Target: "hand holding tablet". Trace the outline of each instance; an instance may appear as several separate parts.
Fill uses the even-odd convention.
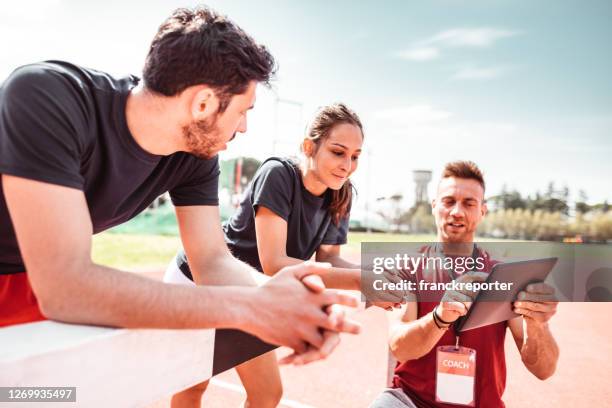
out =
[[[514,312],[522,316],[526,319],[541,323],[546,323],[555,314],[558,303],[555,293],[555,289],[551,286],[543,282],[535,282],[526,286],[525,290],[521,291],[517,296],[517,300],[513,304]]]
[[[502,282],[510,284],[511,290],[505,291],[492,290],[479,292],[467,314],[456,323],[455,329],[460,332],[508,320],[522,315],[528,318],[546,322],[554,313],[556,309],[556,298],[554,298],[554,288],[544,283],[546,278],[557,262],[557,258],[544,258],[532,260],[513,262],[501,263],[494,266],[486,281],[490,283],[495,282]],[[517,307],[521,313],[516,312]]]
[[[478,292],[467,290],[446,290],[440,303],[436,310],[437,316],[443,322],[451,323],[468,313],[473,301],[477,296]],[[487,274],[480,272],[469,272],[460,276],[456,281],[461,283],[476,282],[485,282],[488,276]]]

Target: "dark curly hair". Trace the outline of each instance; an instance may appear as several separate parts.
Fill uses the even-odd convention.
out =
[[[173,96],[194,85],[205,84],[213,88],[220,99],[219,111],[224,112],[232,96],[245,92],[250,82],[255,81],[269,86],[276,69],[274,59],[265,46],[258,44],[235,23],[206,6],[200,6],[193,9],[182,8],[175,10],[171,16],[162,23],[150,46],[143,71],[144,86],[153,92],[167,96]]]

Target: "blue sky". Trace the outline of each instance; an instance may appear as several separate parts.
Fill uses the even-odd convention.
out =
[[[233,19],[260,42],[268,45],[280,65],[274,91],[259,90],[257,106],[251,115],[247,134],[238,138],[222,156],[249,154],[262,159],[272,154],[295,153],[307,120],[316,107],[335,101],[344,101],[360,113],[366,129],[365,153],[354,179],[363,198],[402,193],[410,200],[413,194],[412,169],[431,169],[437,178],[445,162],[456,159],[472,159],[485,170],[490,195],[498,192],[503,184],[527,194],[544,189],[549,181],[568,186],[576,197],[579,189],[584,189],[592,203],[611,199],[612,137],[612,54],[609,43],[612,32],[612,1],[487,1],[434,0],[418,2],[292,1],[259,2],[239,1],[212,1],[207,3]],[[44,59],[65,59],[114,73],[139,73],[149,43],[159,23],[176,7],[196,4],[176,1],[88,2],[55,0],[27,1],[2,7],[0,74],[3,78],[17,65]],[[275,112],[275,96],[282,98]]]

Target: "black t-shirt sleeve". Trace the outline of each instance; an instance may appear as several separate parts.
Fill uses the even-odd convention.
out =
[[[179,184],[170,190],[170,194],[172,202],[175,206],[189,206],[198,205],[219,206],[218,190],[220,169],[218,155],[213,158],[206,160],[192,157],[194,164],[194,169],[189,177],[186,181]]]
[[[329,225],[321,244],[332,245],[343,245],[347,243],[347,238],[349,226],[349,219],[350,217],[347,213],[347,216],[341,219],[337,225],[332,221]]]
[[[282,163],[276,160],[269,160],[262,165],[252,181],[251,200],[254,212],[258,206],[262,206],[272,211],[288,222],[291,209],[291,199],[294,180],[288,168]]]
[[[13,72],[0,88],[0,173],[17,176],[79,189],[83,189],[84,180],[80,172],[81,157],[86,145],[87,129],[87,108],[77,86],[58,73],[47,69],[41,64],[22,67]]]

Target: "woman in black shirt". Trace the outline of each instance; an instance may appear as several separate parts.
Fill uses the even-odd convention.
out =
[[[363,142],[362,124],[356,113],[343,104],[333,104],[320,109],[311,122],[301,147],[304,157],[301,161],[271,157],[263,163],[248,186],[238,210],[223,226],[226,242],[233,255],[267,275],[272,276],[284,267],[306,261],[314,256],[316,261],[331,263],[328,273],[320,275],[326,287],[360,290],[360,265],[351,263],[340,256],[341,245],[346,244],[353,188],[349,178],[357,168]],[[236,367],[247,392],[247,401],[263,400],[275,406],[283,393],[274,353],[268,353]],[[194,280],[182,250],[166,271],[165,282],[186,283]],[[378,304],[386,308],[390,304]]]

